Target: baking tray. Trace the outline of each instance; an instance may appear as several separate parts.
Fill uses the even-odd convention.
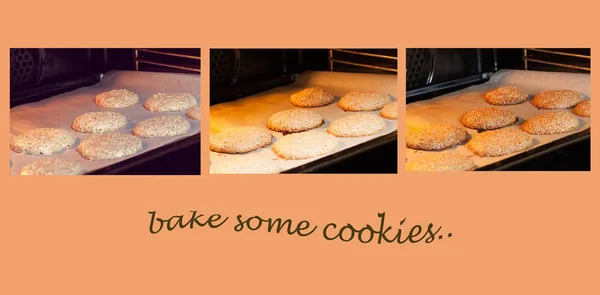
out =
[[[492,75],[488,82],[470,87],[451,93],[430,99],[407,104],[406,109],[406,122],[407,132],[428,124],[445,123],[461,126],[460,119],[467,111],[477,108],[492,106],[483,100],[484,93],[498,87],[510,85],[519,86],[531,95],[527,101],[521,104],[509,106],[498,106],[514,111],[519,118],[518,122],[506,128],[519,129],[523,122],[530,117],[547,112],[552,110],[540,110],[533,106],[530,101],[536,94],[544,90],[555,89],[570,89],[582,92],[586,99],[590,99],[590,74],[584,74],[513,70],[500,70]],[[554,135],[532,135],[534,145],[526,151],[499,157],[482,157],[476,156],[463,145],[442,151],[420,151],[406,148],[406,166],[423,157],[437,153],[454,153],[471,156],[477,166],[477,170],[503,170],[534,157],[590,137],[591,133],[591,118],[584,118],[577,116],[581,125],[575,130],[567,133]],[[476,130],[465,128],[471,137],[477,134]],[[572,112],[572,109],[562,111]]]
[[[110,109],[122,114],[128,118],[128,124],[117,132],[130,133],[137,123],[143,120],[157,116],[166,115],[181,115],[191,123],[191,129],[186,134],[174,137],[143,139],[143,150],[136,154],[118,159],[102,161],[92,161],[84,159],[73,147],[60,154],[49,156],[38,156],[15,153],[9,148],[11,162],[10,173],[17,176],[23,166],[40,159],[51,157],[58,157],[78,161],[83,165],[86,174],[93,174],[99,171],[111,172],[106,169],[118,168],[123,165],[129,166],[142,156],[156,156],[160,154],[163,147],[170,146],[175,142],[187,145],[199,138],[200,128],[200,121],[187,118],[185,112],[155,113],[147,111],[143,106],[144,101],[153,94],[160,92],[186,92],[192,94],[199,103],[200,95],[200,75],[196,74],[164,73],[133,71],[112,71],[105,74],[97,84],[54,96],[37,102],[25,104],[10,109],[10,139],[15,136],[30,129],[43,127],[62,128],[72,131],[77,137],[76,145],[91,135],[84,133],[80,133],[71,129],[71,124],[76,117],[87,112],[108,110],[97,106],[94,101],[97,94],[114,89],[126,88],[138,94],[140,101],[135,105],[120,109]]]
[[[251,126],[266,127],[266,122],[271,115],[279,111],[297,108],[289,102],[290,95],[309,87],[322,87],[330,91],[336,98],[333,104],[322,107],[309,109],[322,115],[326,123],[315,130],[319,132],[325,132],[333,120],[356,114],[356,112],[345,112],[338,107],[337,103],[341,97],[348,92],[360,90],[376,91],[389,94],[395,102],[397,95],[397,75],[344,73],[336,72],[313,71],[300,74],[292,84],[272,89],[265,92],[239,99],[235,101],[213,105],[210,110],[210,133],[215,134],[230,127],[243,126]],[[356,138],[339,138],[340,146],[334,152],[315,158],[300,160],[287,160],[279,158],[271,151],[270,146],[247,154],[235,155],[210,152],[211,165],[230,160],[235,157],[258,156],[277,162],[282,169],[281,173],[302,173],[313,172],[319,168],[363,152],[373,147],[391,142],[397,139],[397,121],[384,119],[387,125],[383,131],[375,135]],[[272,131],[276,141],[282,137],[282,133]],[[379,110],[370,112],[360,112],[379,114]]]

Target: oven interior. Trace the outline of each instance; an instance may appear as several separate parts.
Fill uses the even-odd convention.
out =
[[[200,49],[173,49],[157,48],[153,49],[131,48],[80,48],[76,49],[44,48],[10,48],[10,108],[20,105],[38,101],[85,86],[93,85],[99,82],[103,74],[109,71],[117,70],[186,73],[200,73]],[[183,175],[200,174],[200,136],[192,136],[185,139],[142,154],[132,158],[122,161],[117,164],[94,171],[89,174],[152,175]]]
[[[254,94],[263,92],[276,87],[292,84],[299,75],[306,71],[327,71],[397,75],[397,49],[210,49],[210,106],[231,101]],[[398,168],[397,153],[397,136],[394,132],[394,135],[379,143],[366,146],[360,146],[344,151],[343,155],[333,155],[313,162],[309,165],[286,171],[291,173],[396,173]]]
[[[412,48],[406,50],[406,102],[409,103],[428,99],[465,88],[469,86],[486,82],[493,73],[501,69],[586,73],[591,73],[591,49],[580,49],[558,48],[551,49],[531,48],[491,49],[492,48],[454,49],[448,48],[444,49]],[[487,169],[497,170],[542,171],[590,171],[590,161],[591,143],[589,131],[575,136],[571,136],[543,148],[538,148],[510,160],[501,162]]]

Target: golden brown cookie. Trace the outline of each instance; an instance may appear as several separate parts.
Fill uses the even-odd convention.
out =
[[[576,129],[579,125],[578,119],[570,113],[566,112],[547,112],[530,118],[522,124],[520,129],[530,134],[539,135],[547,135],[565,133]]]
[[[149,98],[144,102],[144,106],[148,111],[155,112],[176,112],[188,110],[188,109],[197,104],[195,97],[188,93],[157,93]]]
[[[490,104],[495,105],[503,106],[504,105],[510,105],[519,104],[524,102],[528,99],[528,94],[522,89],[518,87],[512,86],[504,86],[485,93],[484,100]]]
[[[506,155],[518,152],[524,151],[533,145],[533,139],[526,133],[517,129],[500,129],[483,132],[476,135],[467,143],[467,147],[475,154],[484,157],[493,157]]]
[[[123,127],[127,125],[127,121],[126,117],[119,113],[108,111],[104,111],[102,112],[92,112],[86,113],[77,117],[72,124],[72,129],[84,133],[104,133],[114,131]]]
[[[386,126],[386,122],[380,117],[375,114],[355,114],[337,120],[331,123],[328,128],[327,132],[337,137],[342,137],[346,138],[351,137],[359,137],[373,135],[382,131]]]
[[[541,92],[532,99],[532,104],[539,109],[564,109],[573,107],[584,100],[584,96],[579,92],[571,90],[547,90]]]
[[[295,106],[305,108],[319,107],[331,104],[334,100],[335,97],[328,91],[324,89],[316,87],[308,88],[296,93],[292,94],[290,97],[290,103]]]
[[[142,150],[143,146],[142,141],[134,135],[119,133],[114,133],[110,134],[99,134],[93,135],[84,140],[77,148],[77,150],[83,158],[90,160],[105,160],[116,159],[132,155]]]
[[[387,104],[382,108],[382,109],[380,113],[381,116],[387,119],[393,120],[397,120],[398,114],[398,106],[397,102],[392,102]]]
[[[278,112],[274,114],[268,119],[267,128],[274,131],[286,133],[293,133],[300,132],[316,128],[324,124],[324,120],[320,114],[312,111],[301,109],[292,109]]]
[[[497,107],[489,107],[485,108],[482,108],[471,110],[464,115],[461,120],[462,125],[468,128],[479,130],[492,130],[508,126],[518,121],[517,114],[510,110]]]
[[[280,139],[273,145],[272,150],[276,155],[284,159],[292,160],[313,158],[319,156],[332,152],[339,147],[339,143],[338,139],[328,133],[317,131],[308,131],[306,132],[298,133],[287,135]]]
[[[419,150],[434,151],[443,150],[460,144],[466,141],[468,134],[466,130],[459,126],[448,124],[431,124],[410,132],[408,132],[406,139],[406,146],[409,148]]]
[[[586,100],[576,105],[573,111],[576,115],[583,117],[591,117],[591,100]]]
[[[474,170],[475,164],[473,160],[469,157],[453,153],[441,153],[428,156],[413,162],[408,168],[408,171],[467,171]]]
[[[252,126],[243,126],[241,127],[235,127],[224,130],[217,134],[210,136],[210,150],[216,152],[234,154],[241,154],[250,152],[267,146],[272,143],[273,136],[268,129]]]
[[[101,93],[96,96],[95,101],[96,105],[100,106],[100,107],[112,109],[117,108],[123,108],[131,106],[138,103],[139,99],[138,95],[133,92],[126,89],[119,89],[117,90],[113,90]]]
[[[346,94],[342,97],[338,103],[338,107],[346,111],[358,112],[363,111],[370,111],[379,110],[392,101],[389,95],[383,93],[368,91],[355,91]]]

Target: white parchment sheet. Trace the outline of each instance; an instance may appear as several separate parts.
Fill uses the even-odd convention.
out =
[[[530,101],[535,95],[544,90],[559,89],[569,89],[579,91],[584,94],[586,99],[590,99],[590,74],[546,72],[515,70],[500,70],[492,75],[489,81],[483,84],[473,86],[448,94],[431,99],[408,104],[406,108],[406,122],[407,132],[427,124],[444,123],[462,126],[460,120],[465,113],[470,110],[483,107],[492,107],[483,98],[484,93],[498,87],[512,85],[520,87],[530,94],[529,100],[521,104],[509,106],[499,106],[516,112],[519,119],[518,122],[506,128],[518,129],[526,119],[551,110],[540,110],[533,106]],[[465,145],[461,145],[447,150],[436,152],[419,151],[406,148],[407,167],[412,162],[425,156],[437,153],[456,153],[471,156],[478,168],[491,164],[516,155],[512,154],[499,157],[483,157],[475,156]],[[536,148],[562,138],[591,128],[591,119],[577,116],[580,122],[580,126],[572,132],[555,135],[532,135],[535,145],[529,149]],[[471,137],[477,134],[476,130],[465,128],[469,133]],[[563,111],[572,112],[572,109],[554,111]]]
[[[279,111],[298,108],[289,103],[290,95],[309,87],[321,87],[328,90],[336,97],[334,103],[323,107],[307,109],[321,114],[326,123],[319,128],[313,129],[325,133],[331,122],[337,119],[356,114],[358,112],[345,112],[336,105],[343,94],[353,91],[375,91],[389,94],[395,102],[397,95],[397,75],[362,74],[331,72],[307,72],[300,75],[293,84],[272,89],[268,91],[233,101],[212,106],[210,110],[210,124],[211,134],[215,134],[227,128],[239,126],[256,126],[266,128],[267,119],[273,114]],[[320,157],[302,160],[286,160],[278,157],[271,151],[271,146],[246,154],[235,155],[216,153],[211,151],[210,156],[211,165],[237,157],[242,157],[250,155],[258,155],[277,162],[283,171],[297,167],[329,155],[324,155]],[[381,132],[375,135],[355,138],[339,138],[340,142],[339,148],[330,154],[341,152],[345,149],[355,146],[396,131],[398,126],[396,120],[390,120],[383,118],[386,122],[386,128]],[[282,133],[272,131],[275,141],[283,137]],[[373,111],[369,113],[379,114],[380,111]]]
[[[23,166],[34,161],[50,157],[57,157],[79,161],[84,167],[87,173],[96,170],[191,136],[199,136],[200,130],[200,121],[188,119],[186,112],[158,113],[149,112],[142,106],[146,99],[158,92],[184,92],[192,94],[199,103],[200,95],[200,74],[163,73],[134,71],[112,71],[105,74],[99,83],[88,87],[84,87],[37,102],[22,105],[12,108],[10,112],[10,138],[31,129],[44,127],[57,128],[62,128],[72,131],[77,137],[76,146],[90,134],[76,132],[70,127],[75,118],[84,113],[96,111],[114,111],[122,114],[129,120],[128,125],[115,132],[124,133],[131,133],[136,124],[143,120],[157,116],[166,115],[181,115],[191,123],[191,128],[189,132],[180,136],[164,138],[141,139],[143,143],[142,151],[134,155],[120,159],[101,161],[92,161],[82,158],[74,147],[60,154],[49,156],[34,156],[15,153],[7,147],[10,151],[11,166],[9,171],[17,176]],[[96,105],[94,101],[97,94],[110,90],[126,88],[138,94],[140,101],[135,105],[126,108],[116,109],[105,109]]]

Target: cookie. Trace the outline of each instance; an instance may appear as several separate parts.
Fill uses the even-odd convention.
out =
[[[499,129],[497,130],[487,131],[476,135],[467,143],[467,147],[475,154],[484,157],[493,157],[506,155],[518,152],[524,151],[533,145],[533,139],[526,133],[517,129]]]
[[[351,137],[356,137],[367,136],[379,133],[386,127],[386,122],[380,117],[374,114],[357,114],[345,117],[332,122],[327,131],[329,133],[337,137],[342,137],[346,138]]]
[[[497,105],[501,106],[506,105],[513,105],[522,103],[526,101],[529,95],[522,89],[514,86],[503,86],[505,87],[500,87],[484,94],[484,100],[488,103],[492,105]]]
[[[188,109],[187,113],[186,114],[187,117],[194,120],[200,120],[200,106],[201,105],[197,104]]]
[[[294,109],[290,110],[286,110],[275,113],[267,120],[267,128],[274,131],[286,133],[294,133],[309,130],[320,126],[324,124],[322,116],[316,112],[300,109]]]
[[[72,129],[84,133],[102,133],[111,132],[121,128],[127,125],[127,121],[126,117],[119,113],[107,111],[101,112],[91,112],[83,114],[76,118],[72,124]]]
[[[96,134],[89,137],[83,141],[81,143],[77,148],[77,150],[83,158],[90,160],[105,160],[116,159],[132,155],[142,150],[143,145],[141,140],[137,137],[130,134],[116,133],[110,134]]]
[[[188,93],[157,93],[149,98],[144,102],[144,106],[148,111],[155,112],[176,112],[188,110],[188,109],[197,104],[195,97]]]
[[[281,158],[291,160],[314,158],[334,151],[339,145],[338,139],[328,133],[316,131],[308,131],[306,132],[298,133],[287,135],[280,139],[273,145],[272,150],[275,154]]]
[[[84,170],[83,166],[77,162],[69,160],[65,160],[60,158],[48,158],[31,163],[24,166],[21,170],[20,174],[23,175],[78,175],[83,174]]]
[[[214,165],[211,165],[210,170],[210,174],[274,174],[279,173],[281,169],[277,162],[263,157],[257,156],[245,155],[243,156],[233,156],[229,157],[225,160],[223,160]]]
[[[579,92],[571,90],[547,90],[541,92],[532,99],[532,104],[539,109],[564,109],[573,107],[584,100],[584,96]]]
[[[181,135],[186,133],[191,129],[191,125],[184,117],[176,115],[171,115],[167,116],[158,116],[142,121],[135,126],[132,132],[135,136],[144,138],[167,137]]]
[[[210,150],[216,152],[222,153],[237,154],[247,153],[267,146],[272,143],[273,136],[267,129],[253,126],[244,126],[242,127],[234,127],[223,131],[215,135],[210,135]]]
[[[572,111],[577,115],[583,117],[591,117],[591,100],[586,100],[582,102],[581,102],[575,106],[574,110]]]
[[[574,130],[579,126],[579,121],[575,116],[567,112],[547,112],[542,114],[532,117],[525,121],[521,126],[521,130],[534,135],[548,135],[564,133]]]
[[[131,106],[139,102],[139,98],[138,95],[126,89],[120,89],[118,90],[113,90],[106,92],[101,93],[96,96],[95,102],[99,107],[112,109],[117,108],[123,108]]]
[[[338,107],[346,111],[358,112],[363,111],[370,111],[379,110],[392,101],[389,95],[382,93],[366,91],[356,91],[348,93],[342,97],[338,103]]]
[[[387,119],[393,120],[397,120],[398,112],[398,107],[397,102],[392,102],[387,104],[382,108],[382,109],[380,113],[381,116]]]
[[[52,128],[36,128],[14,137],[10,144],[10,148],[17,153],[22,153],[30,155],[50,155],[63,152],[65,149],[74,145],[76,140],[76,135],[66,129]]]
[[[468,128],[479,130],[492,130],[508,126],[518,121],[516,113],[507,109],[495,107],[489,107],[487,108],[481,108],[472,110],[468,112],[462,117],[461,122],[462,125]]]
[[[430,124],[413,131],[407,133],[406,140],[406,146],[411,149],[431,151],[437,151],[446,149],[462,143],[466,141],[468,134],[466,130],[459,126],[448,124]]]
[[[475,164],[473,160],[469,157],[457,154],[451,153],[442,153],[428,156],[413,162],[407,169],[409,171],[469,171],[475,169]]]
[[[334,100],[334,96],[328,91],[321,88],[313,87],[315,88],[308,88],[296,93],[295,93],[290,96],[290,103],[295,106],[305,108],[319,107],[331,104]]]

